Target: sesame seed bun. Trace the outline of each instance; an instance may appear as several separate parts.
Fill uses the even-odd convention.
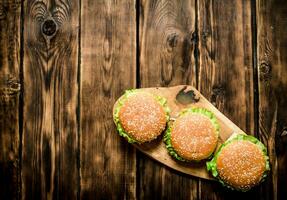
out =
[[[241,191],[245,191],[249,190],[256,185],[263,181],[263,179],[267,176],[267,172],[270,170],[266,147],[258,140],[255,137],[241,134],[234,137],[226,141],[220,148],[213,159],[207,163],[207,169],[212,172],[213,176],[217,178],[222,184],[232,189]]]
[[[182,161],[200,161],[206,159],[211,156],[217,145],[219,132],[219,126],[213,114],[209,111],[203,108],[189,108],[191,109],[184,110],[176,120],[171,124],[170,123],[165,136],[165,140],[167,148],[170,154],[175,158]]]
[[[125,94],[120,100],[114,114],[114,118],[120,135],[124,137],[131,143],[142,143],[151,141],[155,139],[165,130],[166,124],[169,118],[168,113],[168,109],[166,105],[166,99],[151,94],[146,92],[142,92],[135,90],[128,90]]]

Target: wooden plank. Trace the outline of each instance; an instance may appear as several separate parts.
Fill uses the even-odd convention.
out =
[[[23,199],[73,199],[77,198],[79,174],[77,165],[78,149],[78,142],[77,119],[76,113],[77,109],[78,83],[77,84],[78,62],[78,38],[79,16],[79,3],[77,0],[67,1],[47,1],[34,0],[32,1],[25,1],[24,6],[24,85],[24,118],[22,180],[23,178]]]
[[[287,115],[286,111],[287,105],[287,100],[286,96],[287,92],[287,67],[286,69],[287,61],[287,14],[287,6],[286,1],[280,0],[259,0],[257,3],[257,21],[258,29],[257,40],[258,44],[257,49],[258,58],[259,98],[259,117],[260,139],[264,141],[268,148],[272,170],[266,185],[261,188],[261,194],[267,198],[265,199],[285,199],[287,195],[286,184],[287,186],[287,173],[286,169],[287,161]]]
[[[139,5],[140,9],[139,41],[140,43],[140,87],[168,86],[182,84],[190,84],[196,87],[196,65],[194,57],[196,43],[195,16],[195,1],[191,0],[178,1],[174,0],[142,0]],[[197,189],[198,179],[191,176],[184,175],[169,169],[150,159],[143,154],[139,153],[137,157],[138,165],[138,199],[193,199],[197,197]]]
[[[20,189],[19,185],[20,181],[19,170],[20,170],[19,153],[20,138],[19,131],[19,95],[20,87],[19,80],[20,58],[20,19],[21,3],[17,0],[11,0],[9,1],[5,0],[0,2],[0,78],[0,187],[0,199],[17,199],[20,194]]]
[[[198,20],[199,42],[199,91],[232,121],[249,134],[254,135],[254,101],[253,78],[252,53],[252,35],[251,12],[251,1],[242,0],[238,1],[221,0],[217,1],[203,0],[205,1],[198,1]],[[199,199],[231,199],[236,198],[240,199],[249,198],[255,199],[259,189],[244,193],[227,192],[219,183],[215,183],[202,180],[199,185]]]
[[[97,1],[90,0],[86,1],[82,1],[81,12],[81,117],[81,199],[135,199],[136,185],[136,160],[134,148],[121,139],[116,133],[116,129],[112,119],[112,108],[115,101],[123,92],[126,89],[135,87],[136,81],[136,23],[135,0],[126,1],[104,0]]]
[[[196,69],[194,56],[194,51],[196,44],[195,17],[195,0],[185,0],[180,2],[173,0],[140,0],[140,28],[139,32],[140,36],[140,78],[141,86],[162,86],[182,84],[187,84],[196,85]]]

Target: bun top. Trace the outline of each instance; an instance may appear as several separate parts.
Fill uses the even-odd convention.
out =
[[[262,178],[266,168],[265,164],[266,162],[265,157],[261,149],[255,144],[247,140],[235,140],[230,143],[222,148],[217,158],[216,162],[218,174],[221,180],[222,180],[229,185],[238,190],[247,190],[254,186],[260,182]]]
[[[171,131],[171,143],[173,147],[177,154],[186,160],[193,160],[197,161],[202,160],[208,158],[212,154],[215,149],[217,145],[218,138],[218,134],[216,128],[212,122],[209,117],[201,113],[187,113],[177,118],[172,126]],[[205,110],[206,113],[210,111]]]
[[[162,105],[155,99],[153,95],[145,92],[137,92],[127,98],[120,109],[119,114],[119,119],[122,126],[125,131],[128,135],[134,139],[139,143],[141,143],[153,140],[161,134],[165,128],[167,121],[166,113]]]

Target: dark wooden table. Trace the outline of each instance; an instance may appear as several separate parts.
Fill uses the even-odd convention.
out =
[[[0,0],[0,199],[191,199],[287,199],[287,3],[283,0],[186,0],[180,1],[170,0],[27,0]],[[272,170],[266,182],[246,193],[232,192],[223,188],[217,183],[178,173],[150,159],[138,151],[117,135],[112,118],[112,106],[116,99],[128,88],[160,86],[172,86],[180,84],[189,84],[195,86],[220,110],[247,133],[257,136],[268,148]]]

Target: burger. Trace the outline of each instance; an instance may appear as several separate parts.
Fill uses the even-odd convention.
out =
[[[257,139],[255,137],[241,134],[229,138],[225,143],[223,143],[211,161],[207,162],[207,170],[211,172],[214,177],[223,185],[231,189],[241,191],[247,191],[258,184],[264,180],[267,174],[270,169],[269,160],[266,147]]]
[[[119,135],[127,139],[128,142],[133,143],[142,143],[151,141],[157,138],[165,129],[167,123],[169,119],[169,109],[167,106],[167,100],[163,97],[139,90],[127,90],[123,96],[119,99],[115,107],[113,116]]]
[[[216,118],[213,113],[206,109],[202,108],[189,108],[182,111],[179,115],[174,121],[169,123],[164,138],[164,142],[166,143],[166,147],[170,155],[176,159],[182,161],[200,161],[209,158],[212,154],[216,148],[218,140],[219,132],[219,125]]]

